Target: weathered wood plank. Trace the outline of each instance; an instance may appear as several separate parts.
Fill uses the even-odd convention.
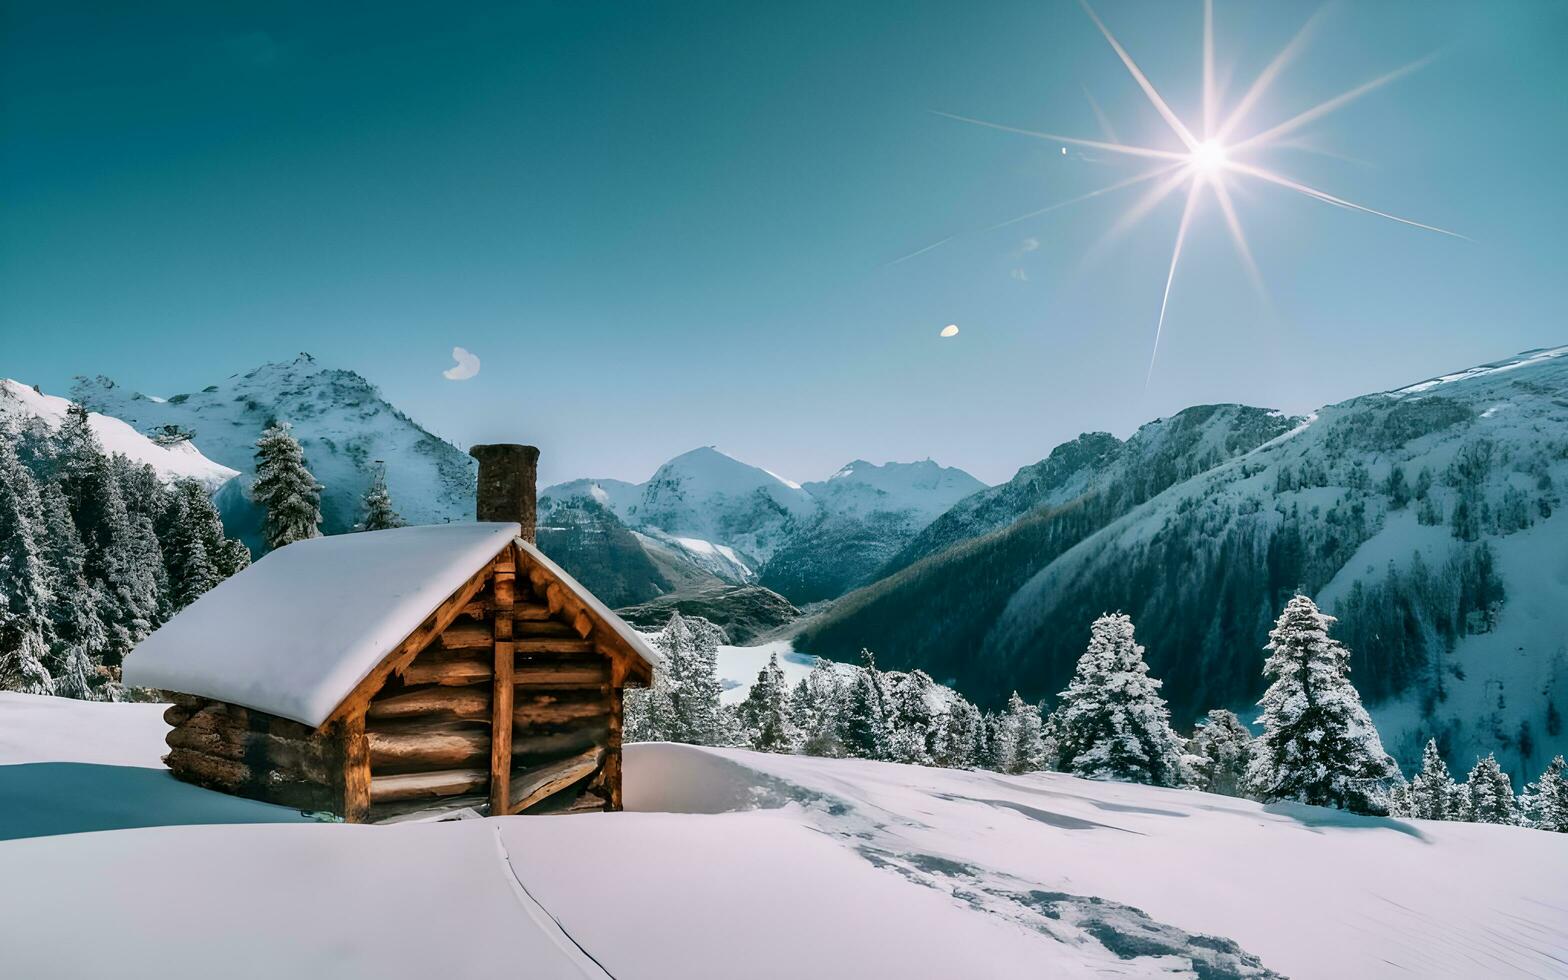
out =
[[[403,673],[404,681],[411,686],[429,684],[447,686],[463,686],[491,680],[494,672],[492,657],[487,656],[444,660],[424,659],[418,660],[408,666]]]
[[[514,683],[521,687],[586,687],[607,686],[610,682],[610,669],[607,663],[583,665],[547,665],[533,666],[525,660],[514,669]]]
[[[488,784],[489,772],[484,768],[469,768],[429,772],[376,776],[370,780],[369,797],[372,804],[401,800],[437,799],[480,790]]]
[[[582,751],[597,745],[603,745],[608,732],[601,726],[587,726],[560,732],[534,733],[525,729],[514,732],[513,745],[514,760],[524,760],[522,768],[527,769],[537,765],[542,760]],[[514,764],[514,779],[517,770]]]
[[[490,626],[485,623],[459,623],[449,627],[440,634],[439,643],[441,648],[447,650],[473,650],[488,649],[492,647],[494,637]]]
[[[444,770],[472,767],[488,759],[491,751],[491,740],[488,730],[480,728],[438,731],[411,731],[392,733],[370,729],[367,735],[373,775],[398,768],[415,768],[423,770]]]
[[[593,773],[602,762],[603,748],[595,747],[578,755],[525,772],[514,775],[509,812],[518,813],[542,801]]]
[[[512,639],[513,627],[511,608],[514,603],[515,565],[510,546],[503,554],[505,560],[496,562],[494,576],[493,669],[490,777],[490,806],[492,814],[503,812],[509,797],[509,783],[512,764],[512,718],[514,706],[513,674],[515,657]]]
[[[517,652],[521,654],[546,653],[558,654],[567,653],[591,653],[597,651],[593,641],[567,637],[558,638],[550,637],[525,637],[514,640]]]
[[[537,638],[556,637],[572,640],[580,638],[575,630],[568,624],[552,619],[535,621],[531,620],[515,620],[513,635],[518,638]]]
[[[540,621],[548,621],[551,617],[550,610],[547,604],[527,602],[515,602],[512,612],[513,622]]]
[[[530,698],[519,702],[513,713],[513,724],[519,728],[526,728],[563,725],[587,719],[600,718],[608,719],[611,714],[611,706],[608,696],[601,699],[553,701],[545,698]]]
[[[343,797],[341,816],[347,823],[362,823],[367,821],[371,802],[372,775],[368,741],[364,713],[358,713],[337,723],[336,730],[342,749],[342,775]]]
[[[432,721],[489,721],[491,717],[491,689],[486,686],[461,687],[435,685],[411,688],[373,700],[367,710],[367,720],[372,723],[402,719],[423,718]]]

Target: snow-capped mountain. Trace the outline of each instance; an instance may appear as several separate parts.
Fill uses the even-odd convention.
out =
[[[761,583],[798,602],[834,597],[863,582],[937,515],[984,485],[965,472],[928,461],[875,465],[860,459],[842,468],[827,480],[801,485],[706,446],[683,454],[662,465],[645,484],[603,479],[580,479],[549,487],[541,495],[541,506],[604,524],[604,510],[637,536],[652,562],[669,567],[684,565],[718,581],[734,584]],[[561,500],[592,501],[591,505],[558,509]],[[585,568],[604,564],[600,559],[584,555],[581,560]],[[579,539],[610,544],[608,536]],[[565,566],[577,574],[569,558]]]
[[[630,515],[639,526],[655,528],[678,539],[696,539],[734,552],[734,558],[744,564],[763,564],[782,543],[793,523],[811,516],[816,504],[801,486],[764,469],[741,462],[708,446],[682,454],[662,465],[642,487],[640,499]]]
[[[248,500],[247,491],[254,464],[254,444],[265,427],[275,420],[291,422],[314,476],[325,487],[321,501],[324,532],[346,532],[362,519],[362,499],[378,460],[386,461],[388,486],[400,514],[412,524],[472,519],[475,463],[467,454],[428,432],[383,399],[376,387],[352,371],[323,367],[306,353],[291,361],[270,363],[194,392],[161,399],[128,390],[103,377],[78,379],[73,395],[91,409],[119,419],[146,434],[174,429],[191,434],[191,440],[220,464],[242,473],[242,478],[224,487],[216,498],[230,532],[258,547],[261,515]]]
[[[173,430],[160,433],[157,439],[147,437],[121,419],[90,411],[87,423],[106,453],[124,455],[134,462],[150,465],[163,480],[195,479],[212,493],[238,474],[237,470],[207,458],[185,433]],[[62,397],[47,395],[16,380],[0,379],[0,427],[38,427],[54,432],[63,424],[70,401]]]
[[[930,526],[883,580],[844,597],[797,639],[797,648],[844,659],[869,646],[888,667],[920,666],[972,696],[997,702],[1015,688],[1029,698],[1052,696],[1065,685],[1095,615],[1117,608],[1131,615],[1180,723],[1213,706],[1246,709],[1261,691],[1261,645],[1282,604],[1298,588],[1341,619],[1334,633],[1353,651],[1353,679],[1368,701],[1390,749],[1408,766],[1430,736],[1457,760],[1493,751],[1517,775],[1568,746],[1568,537],[1561,490],[1568,481],[1568,347],[1531,352],[1393,391],[1350,399],[1301,420],[1237,406],[1195,409],[1143,429],[1120,447],[1107,437],[1082,436],[1005,485],[970,497]]]

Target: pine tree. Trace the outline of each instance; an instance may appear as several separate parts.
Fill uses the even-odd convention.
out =
[[[788,683],[778,662],[777,653],[773,653],[738,709],[739,720],[748,742],[753,749],[766,752],[787,753],[794,751],[797,735],[790,720]]]
[[[1477,760],[1468,777],[1466,789],[1469,800],[1466,810],[1467,819],[1477,823],[1513,824],[1515,816],[1515,801],[1510,778],[1502,771],[1493,754],[1489,754]]]
[[[50,618],[53,625],[54,641],[48,665],[55,682],[54,691],[57,695],[81,699],[94,698],[97,674],[107,643],[107,634],[98,613],[100,603],[95,589],[85,578],[86,552],[70,515],[69,504],[58,484],[50,482],[42,486],[42,507],[44,520],[43,553],[51,572],[53,591]]]
[[[1148,676],[1143,647],[1136,642],[1131,618],[1119,613],[1102,616],[1092,624],[1090,641],[1067,688],[1059,695],[1056,713],[1061,769],[1089,778],[1108,779],[1162,786],[1179,786],[1188,778],[1181,739],[1170,726],[1167,704],[1158,694],[1161,682]]]
[[[168,572],[170,600],[174,610],[182,609],[217,584],[219,576],[213,562],[209,557],[204,539],[191,517],[188,503],[182,495],[175,494],[171,500],[164,533],[161,537]]]
[[[191,526],[200,539],[218,581],[221,581],[250,565],[250,553],[244,544],[238,540],[227,537],[221,518],[205,488],[195,480],[183,479],[175,482],[171,491],[184,502],[186,515]]]
[[[982,714],[974,704],[955,693],[947,710],[942,716],[937,738],[934,762],[938,765],[953,768],[972,768],[983,764],[986,752],[985,726]]]
[[[817,658],[810,673],[792,691],[790,703],[791,723],[800,734],[801,751],[809,755],[828,757],[843,757],[845,748],[839,737],[842,710],[847,696],[845,685],[834,665],[825,659]]]
[[[887,759],[889,754],[888,712],[882,676],[876,667],[874,655],[868,650],[862,650],[863,666],[849,688],[840,718],[839,739],[850,756],[868,759]]]
[[[98,598],[99,614],[107,636],[103,659],[108,666],[117,666],[123,658],[159,622],[163,604],[162,557],[153,531],[144,514],[133,514],[124,494],[127,486],[139,494],[145,487],[141,473],[126,464],[119,464],[104,453],[91,430],[86,409],[73,403],[57,435],[53,474],[69,505],[70,514],[86,551],[84,571]],[[147,506],[147,501],[136,499],[137,507]]]
[[[319,536],[320,512],[319,507],[321,487],[307,468],[301,446],[291,433],[289,423],[279,421],[266,429],[256,444],[256,477],[251,492],[252,499],[266,510],[265,538],[268,549],[273,550],[294,542]]]
[[[1334,618],[1320,612],[1311,599],[1298,594],[1287,604],[1270,635],[1264,674],[1272,680],[1261,701],[1263,731],[1249,775],[1255,793],[1265,801],[1287,800],[1372,814],[1386,813],[1388,791],[1401,780],[1396,764],[1383,749],[1379,735],[1349,679],[1349,652],[1327,635]]]
[[[1006,712],[998,719],[994,746],[995,766],[999,771],[1011,774],[1020,774],[1044,770],[1047,764],[1042,717],[1038,706],[1025,701],[1015,690],[1010,696]]]
[[[1409,796],[1410,802],[1408,815],[1415,818],[1434,820],[1452,820],[1458,818],[1456,803],[1457,785],[1452,778],[1435,740],[1430,738],[1424,750],[1421,771],[1410,781]]]
[[[923,765],[931,765],[935,734],[935,718],[930,702],[935,685],[933,680],[923,671],[916,669],[901,676],[891,685],[889,726],[891,730],[888,755],[892,761]]]
[[[1560,833],[1568,833],[1568,767],[1562,755],[1554,757],[1538,781],[1528,789],[1528,825],[1539,830]]]
[[[654,640],[664,656],[664,682],[656,685],[650,706],[651,722],[657,738],[701,745],[721,745],[729,742],[720,701],[720,687],[717,674],[717,648],[724,635],[713,624],[699,617],[683,617],[677,612]]]
[[[54,637],[49,613],[53,600],[49,569],[39,544],[43,514],[37,486],[32,474],[19,462],[9,438],[0,438],[0,689],[32,694],[51,694],[55,683],[45,664]]]
[[[372,482],[365,495],[363,503],[366,516],[360,527],[361,530],[371,531],[391,529],[405,526],[405,522],[394,508],[386,482],[385,464],[378,460]]]
[[[1198,726],[1188,744],[1193,762],[1195,788],[1207,792],[1236,797],[1246,797],[1248,788],[1247,775],[1254,753],[1254,736],[1233,712],[1215,708],[1207,713],[1204,723]]]

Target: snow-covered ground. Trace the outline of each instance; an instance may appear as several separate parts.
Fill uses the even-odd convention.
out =
[[[162,730],[158,706],[89,704],[0,694],[0,838],[0,869],[0,944],[8,977],[165,977],[217,956],[227,977],[400,977],[525,975],[538,978],[1258,976],[1325,977],[1531,977],[1568,975],[1568,837],[1502,827],[1378,819],[1043,774],[1024,777],[655,744],[627,747],[625,813],[368,827],[239,823],[300,818],[292,813],[183,786],[158,769]],[[208,823],[60,835],[136,824],[84,819],[117,769],[142,773],[140,824]],[[93,767],[92,778],[67,785],[27,776],[31,768],[66,764]],[[202,811],[198,800],[222,801],[231,812]],[[17,834],[17,812],[31,814],[28,833]]]

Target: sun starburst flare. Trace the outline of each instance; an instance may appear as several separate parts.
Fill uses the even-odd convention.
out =
[[[1228,114],[1222,113],[1215,74],[1212,0],[1204,0],[1201,62],[1202,107],[1200,124],[1191,126],[1179,116],[1089,4],[1079,3],[1181,145],[1179,150],[1131,144],[1116,139],[1097,103],[1089,97],[1108,139],[1096,140],[1012,126],[947,112],[934,113],[956,121],[1096,151],[1157,161],[1156,169],[989,226],[993,230],[1125,188],[1162,178],[1109,231],[1108,238],[1135,224],[1172,193],[1185,186],[1186,194],[1161,298],[1146,382],[1152,377],[1169,303],[1184,245],[1204,190],[1212,192],[1251,282],[1266,301],[1268,295],[1230,192],[1229,183],[1245,178],[1289,190],[1307,198],[1455,238],[1466,238],[1458,233],[1359,204],[1272,171],[1257,162],[1256,155],[1265,149],[1292,145],[1283,138],[1431,62],[1432,55],[1372,79],[1285,120],[1240,138],[1235,135],[1288,64],[1297,56],[1323,11],[1313,14],[1290,41],[1263,70]],[[953,240],[955,234],[893,261],[899,263],[930,251]]]

